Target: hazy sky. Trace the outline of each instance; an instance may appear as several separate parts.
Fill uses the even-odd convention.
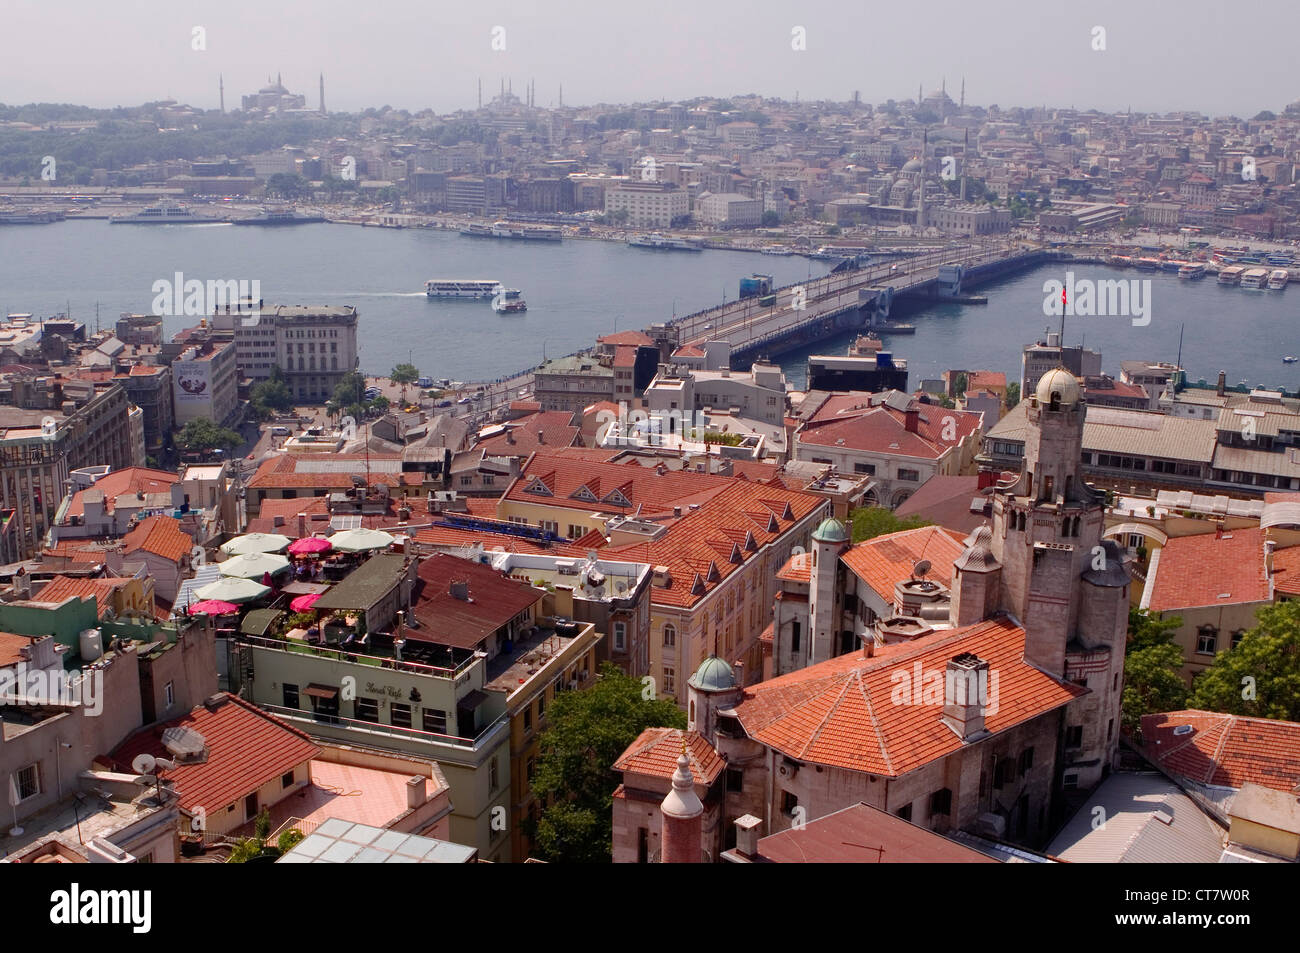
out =
[[[71,102],[102,107],[171,98],[203,108],[218,106],[218,73],[224,73],[227,109],[279,71],[287,87],[317,105],[318,74],[325,73],[327,107],[346,111],[381,105],[443,112],[474,106],[481,76],[485,103],[506,76],[520,95],[529,78],[536,79],[538,105],[554,104],[563,83],[565,103],[628,102],[748,93],[804,99],[848,99],[856,88],[868,103],[915,97],[919,83],[929,92],[944,76],[955,101],[965,74],[968,103],[1162,111],[1185,109],[1249,116],[1300,99],[1296,38],[1300,33],[1300,5],[1292,0],[1232,3],[1221,0],[1109,0],[1061,3],[1047,0],[902,0],[866,3],[825,0],[650,0],[499,2],[416,0],[4,0],[0,13],[0,103]],[[793,28],[803,27],[807,49],[792,50]],[[504,28],[505,51],[492,50],[494,27]],[[1093,27],[1105,28],[1105,50],[1094,51]],[[194,27],[203,27],[206,50],[193,50]]]

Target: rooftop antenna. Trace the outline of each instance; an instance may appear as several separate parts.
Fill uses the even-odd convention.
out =
[[[1185,323],[1180,326],[1180,335],[1177,356],[1174,373],[1174,393],[1177,393],[1180,375],[1181,365],[1181,353]]]

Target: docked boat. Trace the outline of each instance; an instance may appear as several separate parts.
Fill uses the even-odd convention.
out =
[[[35,210],[19,211],[18,210],[0,210],[0,225],[13,225],[46,224],[64,220],[64,213],[55,211]]]
[[[795,254],[792,250],[783,246],[768,246],[761,249],[761,253],[770,255],[785,256],[789,256]]]
[[[1158,258],[1143,257],[1134,259],[1134,265],[1140,271],[1154,271],[1160,268],[1161,263]]]
[[[493,298],[492,307],[495,312],[501,314],[505,314],[522,313],[527,311],[527,303],[521,298],[517,297],[513,299],[509,299],[499,296]]]
[[[1267,269],[1261,268],[1252,268],[1243,273],[1240,280],[1240,287],[1249,290],[1257,290],[1265,287],[1268,279],[1268,273]]]
[[[471,223],[460,229],[459,233],[463,236],[514,239],[536,241],[562,241],[562,230],[554,227],[526,225],[514,225],[500,220],[490,225],[479,223]]]
[[[160,204],[143,209],[135,213],[110,218],[110,224],[186,224],[202,221],[188,207],[180,205],[172,205]]]
[[[1180,267],[1178,273],[1179,278],[1193,280],[1203,278],[1207,272],[1207,268],[1204,263],[1187,262]]]
[[[1268,289],[1273,290],[1284,290],[1289,280],[1289,272],[1285,269],[1280,268],[1273,271],[1270,275],[1267,284]]]
[[[631,247],[646,248],[654,250],[671,250],[697,252],[704,250],[699,244],[688,240],[654,233],[647,235],[639,235],[627,240],[627,245]]]
[[[262,208],[252,217],[233,220],[235,225],[279,226],[323,222],[326,216],[317,211],[302,211],[295,209],[270,209]]]
[[[1130,256],[1120,255],[1110,255],[1107,260],[1107,264],[1117,267],[1128,267],[1132,265],[1132,260]]]
[[[499,281],[490,279],[450,279],[437,278],[426,281],[426,293],[429,298],[493,298],[499,293],[505,290]]]
[[[1218,277],[1218,284],[1223,285],[1236,286],[1240,281],[1242,276],[1245,271],[1244,267],[1237,265],[1231,265],[1220,270]]]

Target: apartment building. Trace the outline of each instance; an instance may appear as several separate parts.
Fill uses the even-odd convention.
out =
[[[616,185],[610,184],[604,189],[604,210],[607,216],[622,212],[627,212],[626,225],[635,228],[668,228],[676,220],[689,214],[689,201],[687,191],[666,183],[648,182],[622,182]]]
[[[322,402],[329,399],[344,375],[356,369],[358,362],[357,332],[358,316],[354,306],[278,305],[260,309],[254,317],[239,312],[250,303],[240,303],[232,314],[229,310],[213,315],[213,327],[232,332],[240,375],[255,383],[270,377],[274,368],[279,366],[293,398],[308,402]]]

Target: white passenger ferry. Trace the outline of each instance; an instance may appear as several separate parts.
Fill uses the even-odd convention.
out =
[[[1240,287],[1244,289],[1253,290],[1261,289],[1265,287],[1268,279],[1268,273],[1267,269],[1261,268],[1253,268],[1244,272],[1240,281]]]
[[[139,224],[185,224],[201,221],[189,208],[181,205],[156,205],[140,210],[139,212],[110,218],[110,223]]]
[[[1289,280],[1289,273],[1287,269],[1276,269],[1270,275],[1267,286],[1270,290],[1284,290]]]
[[[454,279],[436,278],[426,281],[426,295],[432,298],[493,298],[499,293],[505,290],[498,280],[490,279]]]
[[[1245,270],[1243,266],[1232,265],[1220,269],[1217,280],[1219,285],[1238,285]]]

